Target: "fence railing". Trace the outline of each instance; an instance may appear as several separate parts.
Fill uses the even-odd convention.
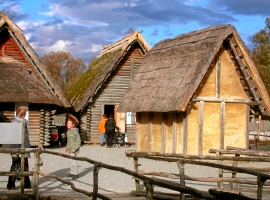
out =
[[[269,187],[270,183],[265,183],[270,177],[270,175],[266,172],[270,172],[270,168],[259,168],[237,167],[238,162],[270,162],[270,152],[258,151],[228,147],[228,150],[212,149],[209,150],[210,154],[215,152],[216,156],[202,156],[165,153],[153,153],[134,151],[126,151],[126,157],[133,157],[135,171],[141,174],[158,176],[166,178],[176,179],[180,179],[180,183],[181,187],[185,187],[186,183],[186,180],[192,181],[203,182],[202,184],[206,182],[217,182],[218,188],[208,190],[208,194],[212,196],[207,199],[212,199],[213,196],[216,199],[255,199],[244,195],[239,191],[237,191],[235,185],[236,183],[255,186],[257,184],[257,199],[262,199],[263,193],[263,188],[266,184]],[[139,165],[138,158],[151,159],[158,161],[176,162],[179,169],[179,174],[174,174],[166,172],[139,170]],[[192,177],[185,175],[185,164],[190,164],[210,167],[219,169],[219,172],[216,177]],[[236,173],[242,173],[255,176],[256,180],[255,181],[237,178]],[[223,188],[223,182],[227,182],[231,183],[231,189],[228,191]],[[140,180],[136,179],[135,181],[137,193],[140,193]],[[231,177],[223,177],[224,170],[229,170],[232,175]],[[224,161],[232,161],[232,166],[224,165],[221,163]],[[180,199],[185,199],[185,194],[183,191],[180,195]],[[213,161],[217,161],[219,163],[214,163]]]
[[[186,186],[186,180],[192,180],[205,182],[210,181],[217,181],[218,183],[227,182],[257,185],[257,199],[262,199],[263,190],[266,180],[270,179],[270,175],[260,171],[270,171],[270,169],[255,169],[239,167],[235,165],[231,166],[223,165],[221,163],[205,162],[208,161],[229,161],[238,162],[242,161],[263,162],[270,162],[270,152],[258,151],[254,151],[242,149],[214,150],[210,148],[209,153],[216,153],[216,156],[192,156],[177,154],[173,154],[153,153],[133,151],[126,151],[126,157],[134,157],[134,162],[135,172],[122,167],[105,164],[85,157],[74,157],[70,155],[42,149],[38,148],[28,149],[10,149],[0,148],[0,153],[18,153],[23,154],[28,153],[34,153],[35,164],[33,170],[28,172],[0,172],[0,175],[11,176],[33,176],[32,185],[33,183],[33,194],[37,200],[39,197],[39,175],[40,175],[46,178],[53,178],[65,184],[70,185],[73,190],[83,194],[94,199],[100,198],[106,200],[110,198],[103,194],[99,193],[99,179],[98,177],[100,168],[104,168],[110,170],[122,172],[135,178],[136,190],[140,194],[138,182],[143,182],[146,190],[145,196],[149,199],[154,199],[154,185],[180,192],[179,195],[181,199],[184,199],[186,194],[205,199],[220,199],[221,197],[248,199],[254,199],[246,196],[241,193],[234,193],[222,190],[221,184],[218,185],[220,190],[212,189],[208,191],[204,191],[189,187]],[[73,183],[55,175],[45,173],[39,170],[42,163],[42,161],[39,155],[44,153],[87,162],[94,165],[93,176],[93,187],[92,191],[87,191],[76,187]],[[186,163],[190,164],[206,166],[220,169],[221,170],[229,170],[233,173],[243,173],[255,176],[258,181],[246,181],[236,177],[228,178],[224,178],[221,176],[214,178],[194,178],[186,176],[184,168]],[[142,171],[138,170],[138,158],[144,158],[163,161],[176,162],[179,169],[179,175],[175,174]],[[179,179],[179,183],[154,177],[149,177],[149,175],[164,177],[168,178]],[[234,157],[230,156],[222,156],[226,154],[238,155]],[[24,193],[23,183],[20,192]],[[240,157],[240,155],[244,155],[246,157]]]

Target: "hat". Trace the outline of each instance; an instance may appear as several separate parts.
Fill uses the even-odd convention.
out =
[[[71,120],[75,125],[75,128],[79,123],[79,122],[77,118],[73,115],[72,114],[68,114],[67,120]]]

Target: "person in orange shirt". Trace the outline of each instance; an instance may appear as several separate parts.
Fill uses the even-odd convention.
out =
[[[108,139],[107,138],[107,136],[105,132],[106,132],[105,128],[105,124],[108,119],[106,114],[104,114],[103,117],[100,122],[99,125],[98,129],[101,134],[100,145],[103,146],[104,146],[104,138]]]

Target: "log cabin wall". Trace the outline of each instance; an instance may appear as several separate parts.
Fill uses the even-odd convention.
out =
[[[223,149],[227,146],[236,146],[242,148],[248,148],[248,136],[249,106],[242,102],[234,99],[249,100],[241,84],[240,78],[236,71],[237,65],[235,64],[226,50],[222,49],[216,59],[211,65],[199,88],[197,89],[196,94],[197,101],[191,102],[186,111],[181,113],[175,112],[162,113],[154,112],[145,112],[137,113],[137,117],[138,151],[172,153],[176,153],[192,155],[208,155],[209,148]]]
[[[102,117],[104,110],[104,105],[119,105],[127,90],[131,81],[138,71],[143,57],[143,53],[140,48],[138,44],[134,44],[128,51],[124,57],[116,67],[109,77],[103,84],[94,97],[92,101],[88,107],[82,111],[81,116],[81,123],[80,128],[81,136],[85,135],[86,142],[91,140],[91,143],[100,143],[100,134],[98,130],[99,123]],[[132,124],[125,124],[125,131],[128,135],[128,141],[134,144],[136,139],[135,130],[136,126],[135,115],[137,113],[132,113]]]

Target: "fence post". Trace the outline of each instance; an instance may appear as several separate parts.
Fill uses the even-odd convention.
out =
[[[138,161],[138,157],[133,157],[134,163],[134,170],[137,174],[138,172],[138,168],[139,166]],[[140,192],[141,191],[140,188],[140,182],[135,176],[135,180],[136,192]]]
[[[98,187],[98,172],[100,167],[99,166],[96,162],[94,165],[93,178],[93,194],[92,199],[95,200],[97,199]]]
[[[153,200],[153,185],[151,184],[149,180],[145,180],[144,183],[144,185],[146,189],[146,196],[147,200]]]
[[[259,177],[258,175],[257,180],[258,184],[257,193],[257,198],[258,200],[262,200],[263,188],[263,186],[267,179],[262,177]]]
[[[180,183],[181,187],[185,187],[185,176],[184,169],[185,163],[180,161],[178,161],[177,164],[179,170],[180,176]],[[185,198],[185,194],[181,192],[180,195],[180,200],[184,200]]]
[[[221,181],[219,182],[217,182],[218,187],[219,189],[223,189],[223,182]],[[223,178],[223,169],[220,169],[219,167],[219,178]],[[216,153],[216,156],[223,156],[223,154],[221,154],[218,150]],[[222,160],[218,160],[218,164],[222,164]]]
[[[233,167],[237,167],[238,161],[233,161]],[[236,189],[236,184],[234,181],[232,184],[232,189]],[[236,172],[232,172],[232,178],[236,178]],[[241,155],[239,154],[235,154],[235,157],[239,157]]]
[[[40,170],[40,164],[41,166],[40,159],[40,155],[39,151],[38,151],[34,153],[35,163],[35,171],[33,175],[33,192],[36,200],[39,200],[38,186],[39,182],[39,175],[38,171]]]

